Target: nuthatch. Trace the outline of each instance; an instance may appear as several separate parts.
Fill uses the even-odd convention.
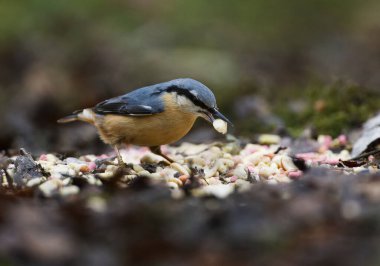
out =
[[[186,78],[184,79],[177,79],[162,83],[140,88],[124,95],[106,100],[98,104],[94,107],[81,110],[75,112],[71,115],[58,120],[59,123],[63,123],[75,121],[83,121],[96,126],[101,138],[104,142],[113,146],[116,152],[118,158],[119,164],[123,163],[118,148],[120,144],[132,144],[142,146],[148,146],[152,152],[161,156],[170,162],[174,162],[170,158],[163,154],[159,145],[169,144],[179,140],[189,132],[197,118],[201,117],[212,123],[215,121],[222,122],[218,118],[230,124],[232,123],[222,114],[218,110],[215,97],[211,90],[203,84],[193,79]]]

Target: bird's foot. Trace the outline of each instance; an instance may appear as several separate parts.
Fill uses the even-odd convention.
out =
[[[123,160],[119,150],[117,146],[114,147],[115,151],[117,160],[117,164],[120,169],[127,169],[128,167],[128,166]]]
[[[150,147],[151,152],[164,158],[167,161],[163,161],[165,164],[170,165],[175,162],[175,161],[171,159],[171,158],[166,155],[162,153],[160,146],[153,146],[155,147]]]

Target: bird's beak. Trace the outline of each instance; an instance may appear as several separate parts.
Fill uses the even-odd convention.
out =
[[[207,113],[208,120],[212,123],[217,119],[220,119],[226,122],[230,125],[233,126],[232,122],[221,113],[217,108],[213,108],[209,113]]]

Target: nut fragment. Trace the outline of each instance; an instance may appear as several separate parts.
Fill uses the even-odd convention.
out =
[[[227,123],[224,121],[220,119],[216,119],[215,121],[214,119],[213,126],[215,129],[216,130],[220,133],[225,134],[227,133]]]
[[[259,136],[258,141],[261,144],[268,144],[266,145],[276,144],[280,143],[281,139],[278,135],[270,134],[263,134]]]
[[[283,156],[281,159],[282,168],[287,171],[296,171],[298,170],[297,165],[296,167],[292,159],[290,158],[292,157],[287,156]]]
[[[172,163],[170,166],[174,169],[178,171],[181,175],[190,175],[189,173],[184,167],[177,163]]]

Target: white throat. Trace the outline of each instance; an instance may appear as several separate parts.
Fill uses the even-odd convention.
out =
[[[193,113],[199,113],[200,109],[202,109],[198,106],[197,106],[190,100],[185,96],[177,94],[175,96],[177,104],[185,111]]]

